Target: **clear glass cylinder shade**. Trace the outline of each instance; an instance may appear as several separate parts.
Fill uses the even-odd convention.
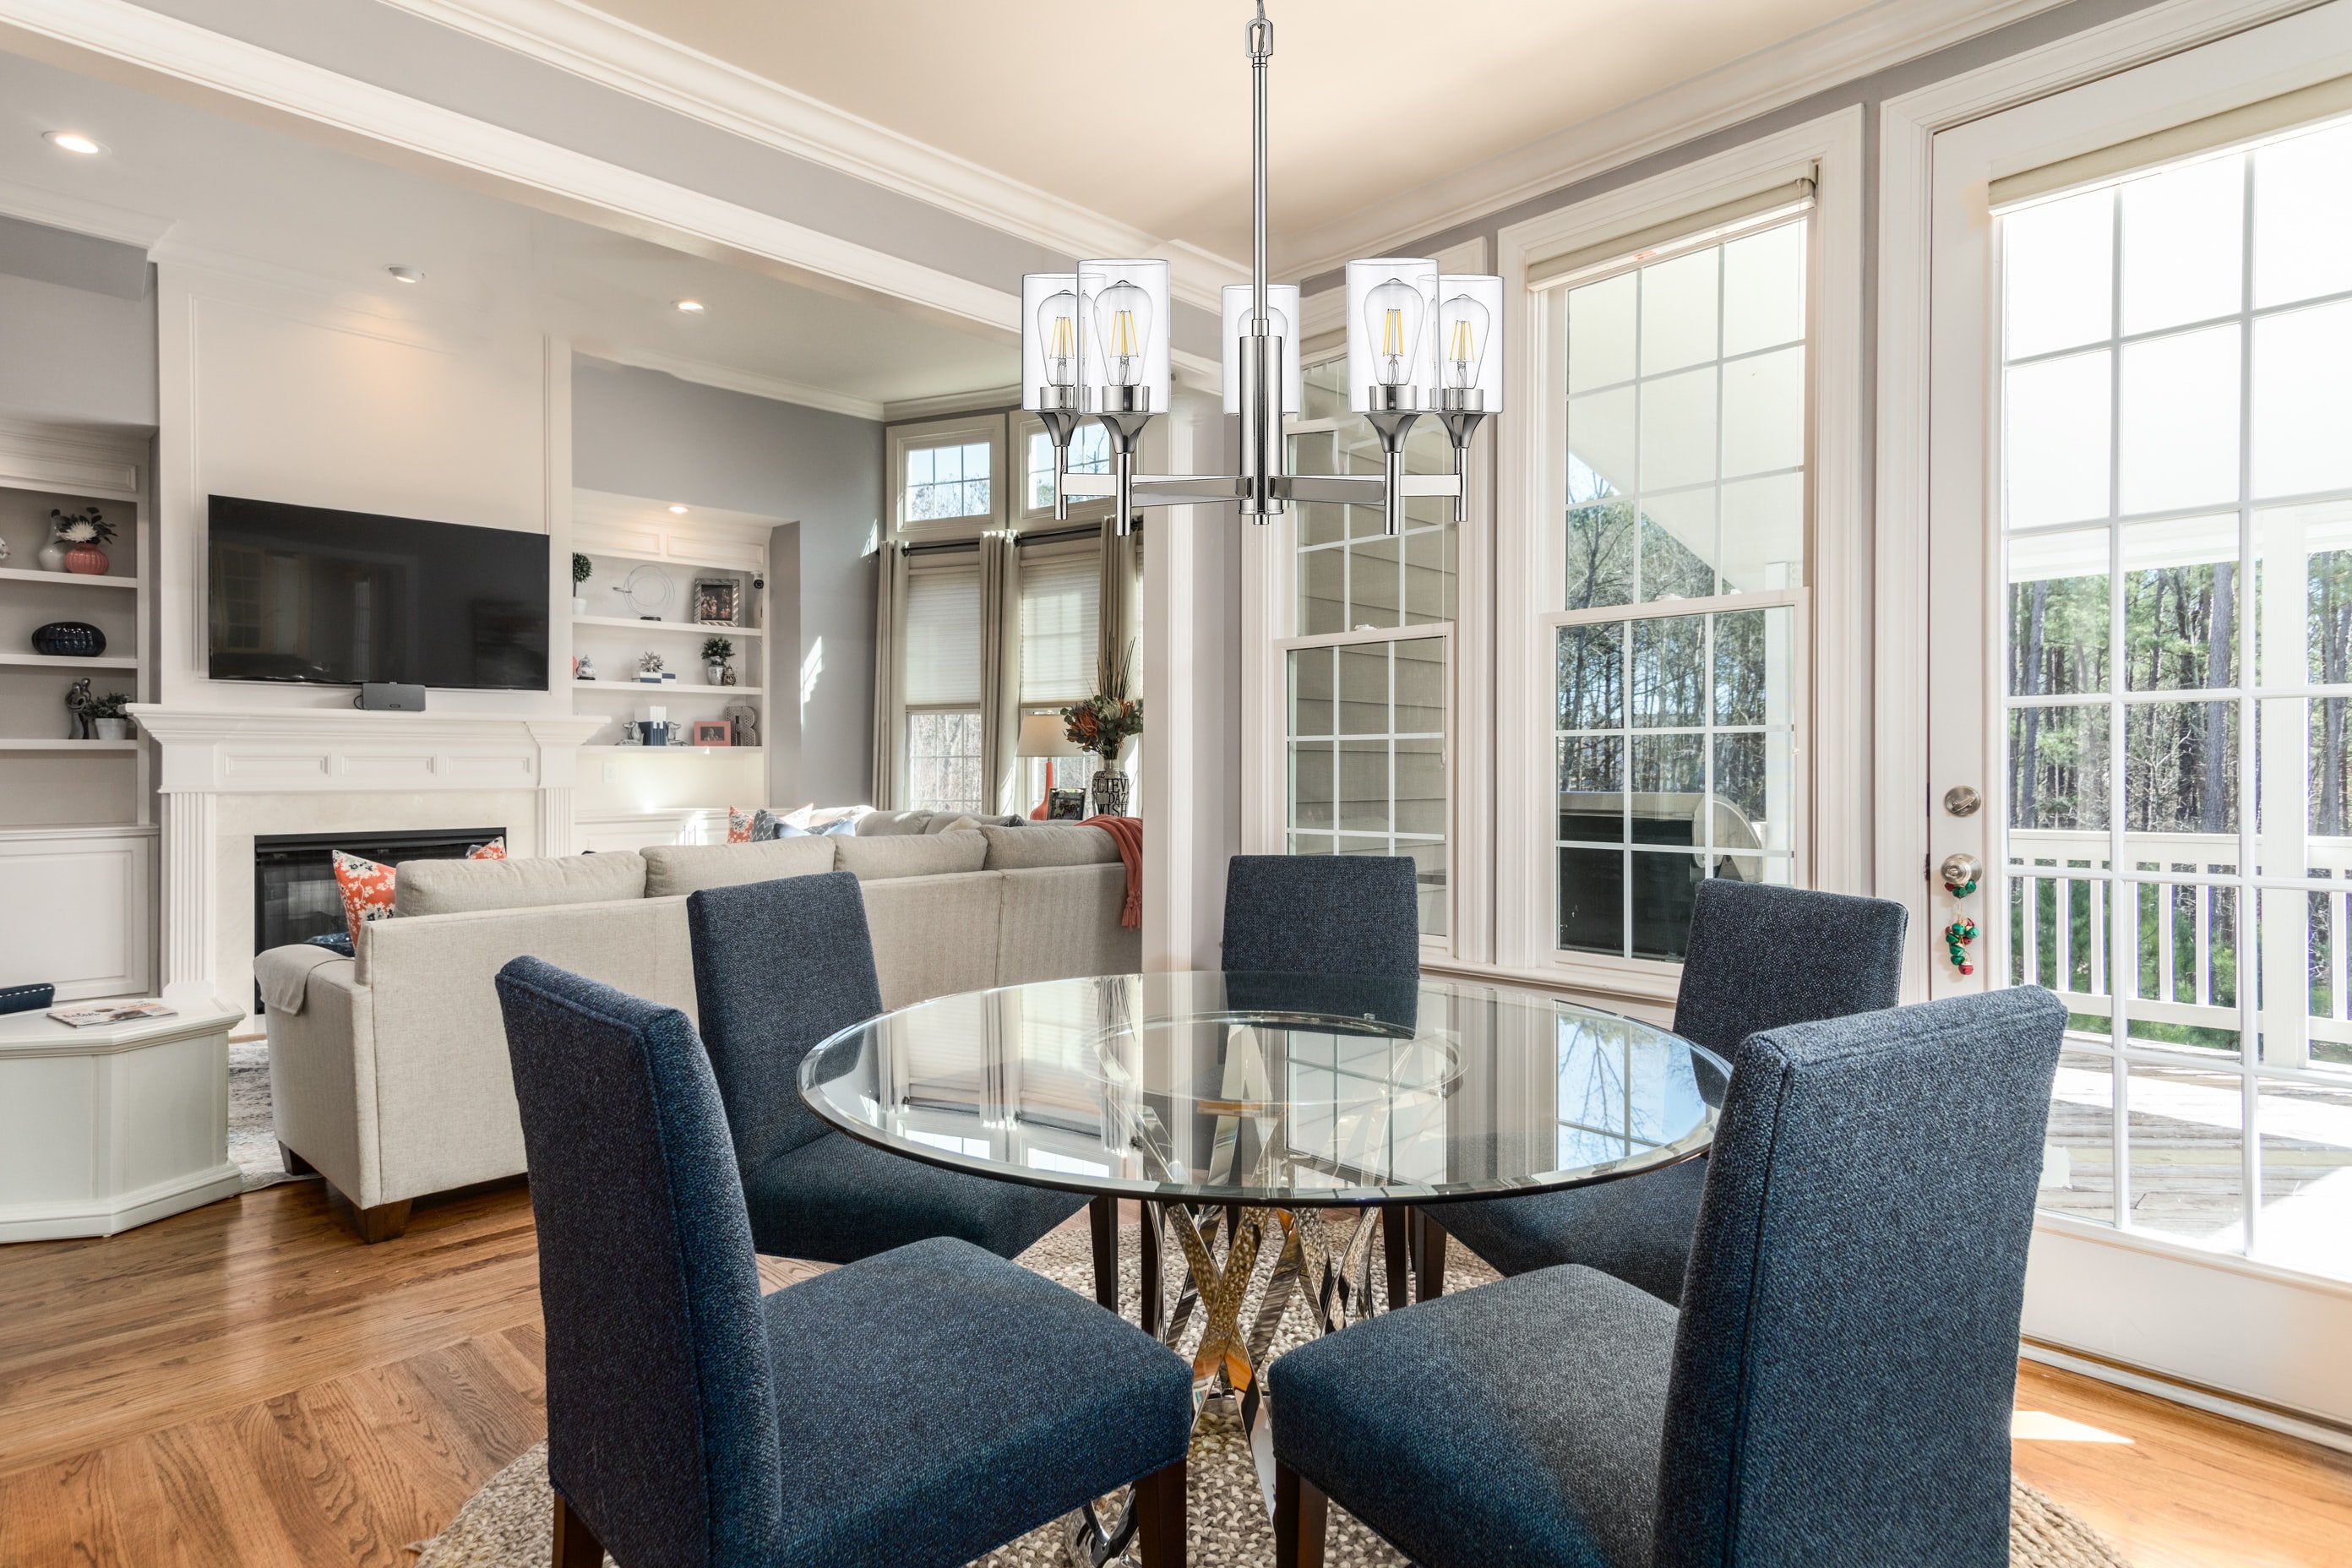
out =
[[[1351,408],[1358,412],[1432,408],[1438,380],[1436,355],[1436,309],[1440,277],[1436,262],[1424,258],[1379,258],[1350,261],[1347,272],[1347,321]]]
[[[1301,289],[1296,285],[1270,285],[1266,290],[1270,335],[1282,340],[1283,409],[1286,415],[1297,415],[1302,408],[1303,383],[1298,327],[1301,318]],[[1249,333],[1255,292],[1250,285],[1226,285],[1221,290],[1224,411],[1230,415],[1241,412],[1239,341]]]
[[[1031,410],[1077,406],[1075,395],[1081,383],[1079,307],[1076,274],[1028,274],[1023,279],[1022,321],[1023,363],[1022,407]],[[1067,387],[1073,396],[1066,402],[1051,395],[1051,391]]]
[[[1082,308],[1079,314],[1087,411],[1100,413],[1122,411],[1160,414],[1169,409],[1171,387],[1169,329],[1171,313],[1170,268],[1166,260],[1098,260],[1081,261],[1077,273]]]
[[[1436,343],[1440,390],[1446,392],[1477,392],[1481,396],[1475,405],[1490,414],[1501,411],[1504,395],[1504,355],[1498,340],[1503,327],[1503,285],[1500,277],[1481,275],[1444,275],[1440,280]]]

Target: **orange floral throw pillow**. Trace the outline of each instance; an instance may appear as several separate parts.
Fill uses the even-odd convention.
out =
[[[468,849],[466,858],[475,860],[503,860],[509,858],[505,839],[502,835],[485,844],[473,846]]]
[[[332,852],[334,875],[341,889],[349,932],[355,951],[364,924],[390,917],[394,911],[395,868],[337,850]]]
[[[728,810],[728,826],[726,841],[729,845],[751,842],[753,822],[761,808],[739,808],[730,806]]]

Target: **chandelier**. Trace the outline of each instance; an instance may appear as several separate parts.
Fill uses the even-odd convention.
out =
[[[1111,499],[1118,532],[1129,532],[1136,507],[1238,503],[1242,513],[1263,524],[1297,501],[1381,507],[1388,534],[1401,531],[1405,500],[1416,496],[1452,497],[1455,522],[1463,521],[1467,448],[1482,419],[1502,407],[1502,354],[1489,340],[1502,323],[1502,285],[1499,277],[1443,274],[1432,258],[1376,258],[1349,263],[1345,296],[1349,406],[1370,423],[1384,453],[1381,477],[1289,474],[1283,420],[1301,411],[1302,375],[1296,339],[1302,313],[1299,287],[1268,283],[1266,256],[1266,91],[1273,32],[1261,3],[1244,33],[1253,86],[1253,259],[1251,282],[1222,289],[1223,410],[1239,416],[1238,474],[1208,476],[1142,475],[1135,471],[1137,443],[1151,418],[1170,409],[1170,265],[1161,259],[1084,259],[1072,273],[1028,274],[1023,284],[1023,407],[1038,415],[1055,447],[1055,516],[1066,520],[1070,500]],[[1454,447],[1453,474],[1407,476],[1402,451],[1412,426],[1425,413],[1442,421]],[[1098,475],[1068,472],[1071,437],[1090,416],[1107,431],[1110,472]]]

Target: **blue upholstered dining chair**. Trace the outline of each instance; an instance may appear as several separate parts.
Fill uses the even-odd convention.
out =
[[[830,1128],[802,1099],[797,1076],[805,1053],[831,1035],[883,1012],[864,902],[853,875],[836,872],[702,889],[688,895],[687,907],[700,1028],[726,1110],[756,1244],[762,1252],[843,1264],[929,1237],[955,1237],[1007,1258],[1016,1256],[1087,1205],[1085,1197],[936,1167],[885,1152]]]
[[[2004,1568],[2009,1561],[2010,1423],[2027,1248],[2064,1009],[2049,993],[2027,988],[1767,1031],[1739,1047],[1719,1125],[1682,1308],[1582,1266],[1544,1268],[1378,1318],[1288,1352],[1271,1365],[1279,1564],[1318,1564],[1325,1498],[1337,1501],[1424,1568],[1518,1563],[1602,1568],[1778,1568],[1806,1563],[1874,1568]]]
[[[1056,1284],[957,1239],[929,1239],[835,1269],[761,1299],[748,1215],[723,1110],[704,1047],[684,1015],[526,957],[509,963],[498,978],[525,1141],[540,1255],[556,1568],[601,1568],[606,1548],[623,1568],[865,1568],[961,1564],[1120,1486],[1134,1482],[1146,1561],[1180,1567],[1184,1560],[1183,1461],[1192,1419],[1190,1367],[1163,1346]]]
[[[1417,974],[1419,967],[1418,900],[1414,862],[1402,857],[1236,856],[1229,863],[1223,936],[1223,970],[1354,975]]]
[[[1761,1030],[1894,1007],[1899,1000],[1907,910],[1888,900],[1710,878],[1696,889],[1674,1031],[1730,1060],[1747,1037]],[[1507,1277],[1566,1263],[1579,1263],[1608,1272],[1672,1303],[1680,1300],[1706,1169],[1705,1157],[1619,1181],[1549,1194],[1428,1206],[1423,1214]]]
[[[1400,989],[1373,1011],[1409,1014],[1417,997],[1420,955],[1419,901],[1415,862],[1402,856],[1242,856],[1229,860],[1221,956],[1230,1000],[1242,1006],[1285,1000],[1283,982],[1252,984],[1249,974],[1345,976],[1393,980]],[[1407,1295],[1407,1268],[1417,1258],[1430,1260],[1422,1275],[1424,1295],[1436,1289],[1442,1278],[1442,1235],[1417,1225],[1411,1205],[1384,1206],[1381,1218],[1389,1300],[1401,1303]],[[1148,1296],[1158,1275],[1151,1259],[1156,1239],[1147,1218],[1144,1242]],[[1255,994],[1270,983],[1270,994]]]

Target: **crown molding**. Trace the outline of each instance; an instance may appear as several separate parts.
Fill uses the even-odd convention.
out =
[[[134,247],[151,255],[177,220],[10,181],[0,181],[0,213],[46,226]]]
[[[893,299],[940,318],[1010,333],[1019,330],[1019,295],[952,275],[767,214],[725,201],[231,37],[123,0],[0,0],[0,28],[148,71],[410,153],[436,164],[467,170],[538,196],[550,210],[698,251],[740,255],[782,277],[831,292]]]
[[[1215,310],[1221,286],[1247,279],[1244,265],[1194,246],[1164,242],[1143,231],[572,0],[384,0],[398,8],[709,125],[1073,257],[1171,255],[1172,292],[1188,302]]]
[[[1522,202],[1748,121],[1824,90],[2056,7],[2067,0],[1995,0],[1979,7],[1961,7],[1948,0],[1881,0],[1880,4],[1828,23],[1697,76],[1299,234],[1278,257],[1278,270],[1300,278],[1317,278],[1354,257],[1382,254],[1397,241],[1435,236]]]
[[[898,424],[978,412],[1001,412],[1020,407],[1023,389],[1016,384],[999,387],[890,401],[885,405],[884,417],[887,423]]]
[[[573,340],[573,349],[585,355],[629,366],[669,374],[681,380],[768,399],[878,422],[883,420],[890,405],[752,371],[707,363],[651,350],[625,347],[589,336]]]

